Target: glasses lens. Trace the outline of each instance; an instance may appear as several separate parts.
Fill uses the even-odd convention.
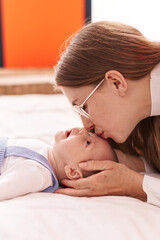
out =
[[[83,116],[87,118],[89,118],[89,114],[81,108],[79,106],[75,105],[73,107],[74,111],[78,113],[78,114]]]

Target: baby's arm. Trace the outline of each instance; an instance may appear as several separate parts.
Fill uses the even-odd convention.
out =
[[[52,177],[48,169],[39,164],[34,161],[30,160],[23,160],[25,161],[16,164],[9,169],[0,176],[0,201],[9,199],[24,195],[29,193],[38,192],[43,190],[48,187],[52,185]]]

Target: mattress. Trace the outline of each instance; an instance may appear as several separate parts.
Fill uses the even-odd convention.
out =
[[[79,240],[95,240],[99,239],[120,240],[160,240],[160,209],[134,198],[122,196],[82,197],[74,197],[53,193],[33,193],[13,199],[0,202],[0,239],[6,240],[10,239],[23,240],[70,240],[74,239]],[[82,124],[78,116],[74,113],[65,97],[61,94],[50,95],[34,94],[32,95],[0,96],[0,135],[12,137],[32,137],[43,140],[49,143],[54,141],[54,136],[57,131],[67,129],[73,127],[81,127]]]

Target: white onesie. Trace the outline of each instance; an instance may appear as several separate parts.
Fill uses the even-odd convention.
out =
[[[4,200],[24,195],[28,193],[37,192],[43,191],[43,190],[56,184],[56,188],[58,188],[57,184],[58,184],[55,174],[53,178],[54,170],[52,175],[52,168],[50,164],[49,168],[51,168],[51,171],[45,166],[31,158],[28,158],[20,156],[15,156],[11,155],[11,156],[4,157],[3,162],[1,167],[0,184],[0,200]],[[12,148],[11,146],[22,148],[33,152],[43,158],[47,161],[48,155],[48,149],[49,145],[39,140],[35,139],[27,139],[23,138],[17,139],[11,139],[9,138],[6,145],[7,149]],[[52,190],[47,192],[53,192]]]

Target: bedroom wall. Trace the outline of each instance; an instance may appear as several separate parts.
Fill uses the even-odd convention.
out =
[[[136,0],[132,1],[126,0],[92,0],[92,20],[93,22],[102,20],[115,21],[122,22],[133,26],[137,28],[148,38],[152,40],[160,41],[160,33],[159,29],[160,17],[160,1],[158,0]]]
[[[0,0],[1,11],[0,51],[1,49],[0,58],[0,65],[9,68],[41,67],[51,67],[56,63],[59,58],[59,50],[64,40],[77,30],[83,25],[89,9],[91,1],[81,0],[61,0],[57,1],[53,0],[35,0],[31,1],[25,0]]]

